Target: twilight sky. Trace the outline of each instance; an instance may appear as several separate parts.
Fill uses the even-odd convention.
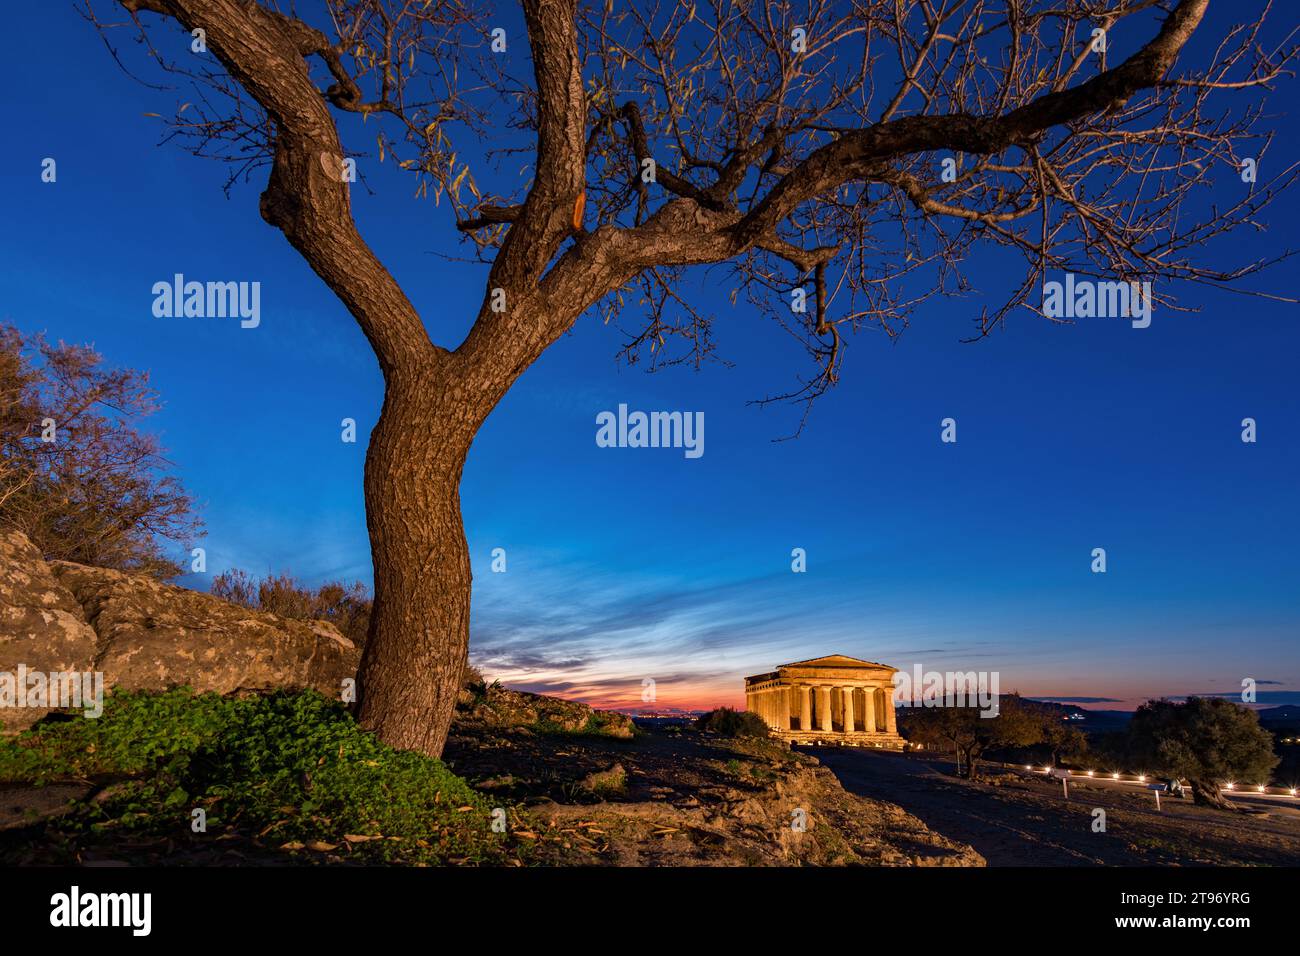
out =
[[[987,341],[963,345],[982,304],[995,305],[1021,274],[1007,258],[970,263],[980,288],[967,298],[931,301],[896,344],[874,331],[853,338],[840,385],[817,405],[801,438],[780,442],[798,423],[798,408],[747,406],[809,371],[795,342],[728,297],[728,270],[697,273],[687,289],[717,314],[718,351],[731,365],[648,373],[614,363],[623,336],[590,315],[528,371],[478,435],[461,490],[475,573],[471,657],[506,684],[611,706],[640,707],[643,679],[656,681],[659,709],[743,704],[742,677],[788,661],[841,652],[909,669],[1000,671],[1002,690],[1128,708],[1150,696],[1229,692],[1255,677],[1262,703],[1300,702],[1300,522],[1295,501],[1300,459],[1298,306],[1189,286],[1177,293],[1199,313],[1156,311],[1147,330],[1108,318],[1055,326],[1023,309]],[[0,96],[11,130],[0,160],[5,228],[0,231],[0,320],[59,339],[94,342],[110,363],[149,369],[166,408],[153,420],[183,481],[204,505],[210,573],[181,581],[198,589],[223,568],[370,581],[361,482],[366,433],[378,413],[382,379],[365,341],[344,309],[256,209],[264,174],[223,196],[224,168],[158,143],[156,112],[168,113],[186,93],[148,91],[117,69],[93,29],[60,0],[10,10],[12,43]],[[455,347],[479,303],[487,267],[464,263],[448,206],[411,198],[412,182],[372,156],[359,160],[372,191],[352,188],[359,228],[420,310],[436,342]],[[236,320],[154,318],[150,288],[178,272],[199,280],[261,281],[261,326],[242,330]],[[595,415],[618,407],[705,412],[705,455],[689,460],[680,450],[597,448]],[[1267,211],[1268,233],[1238,234],[1204,254],[1222,265],[1300,245],[1300,193]],[[1270,100],[1279,134],[1267,157],[1280,168],[1300,150],[1294,81]],[[1250,16],[1258,4],[1215,5],[1196,49],[1220,35],[1229,15]],[[1250,286],[1295,295],[1294,264],[1285,265]],[[342,418],[358,420],[358,444],[339,441]],[[942,418],[958,420],[957,444],[939,442]],[[58,160],[58,183],[40,182],[42,158]],[[1259,442],[1242,444],[1240,421],[1258,420]],[[1094,547],[1107,549],[1108,573],[1090,573]],[[790,572],[793,547],[807,549],[807,573]],[[506,549],[508,572],[491,573],[491,550]],[[1225,173],[1224,200],[1244,186]]]

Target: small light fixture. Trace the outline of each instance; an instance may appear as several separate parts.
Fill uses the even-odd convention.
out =
[[[1234,790],[1236,785],[1232,782],[1228,782],[1225,789],[1230,790]]]

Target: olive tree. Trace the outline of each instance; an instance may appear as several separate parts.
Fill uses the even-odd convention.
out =
[[[1274,754],[1272,736],[1260,726],[1257,715],[1249,709],[1222,698],[1190,697],[1184,702],[1165,700],[1147,701],[1136,711],[1126,733],[1127,756],[1148,771],[1188,779],[1196,803],[1222,808],[1231,808],[1220,792],[1224,784],[1235,781],[1266,783],[1279,758]]]

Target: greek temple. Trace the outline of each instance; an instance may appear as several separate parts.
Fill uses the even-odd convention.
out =
[[[901,749],[905,741],[898,734],[892,696],[894,667],[841,655],[832,655],[781,665],[775,671],[745,678],[747,709],[759,715],[779,738],[802,744],[830,744]]]

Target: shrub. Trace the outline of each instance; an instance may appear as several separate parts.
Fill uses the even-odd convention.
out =
[[[764,738],[769,736],[769,729],[765,721],[756,714],[746,711],[737,711],[727,707],[722,707],[702,715],[697,721],[697,725],[700,729],[728,737],[757,737]]]
[[[216,576],[212,581],[211,594],[229,602],[296,620],[324,620],[332,623],[357,646],[365,645],[372,603],[368,589],[361,583],[328,582],[316,588],[306,586],[288,574],[273,575],[259,581],[240,569],[232,569]]]

